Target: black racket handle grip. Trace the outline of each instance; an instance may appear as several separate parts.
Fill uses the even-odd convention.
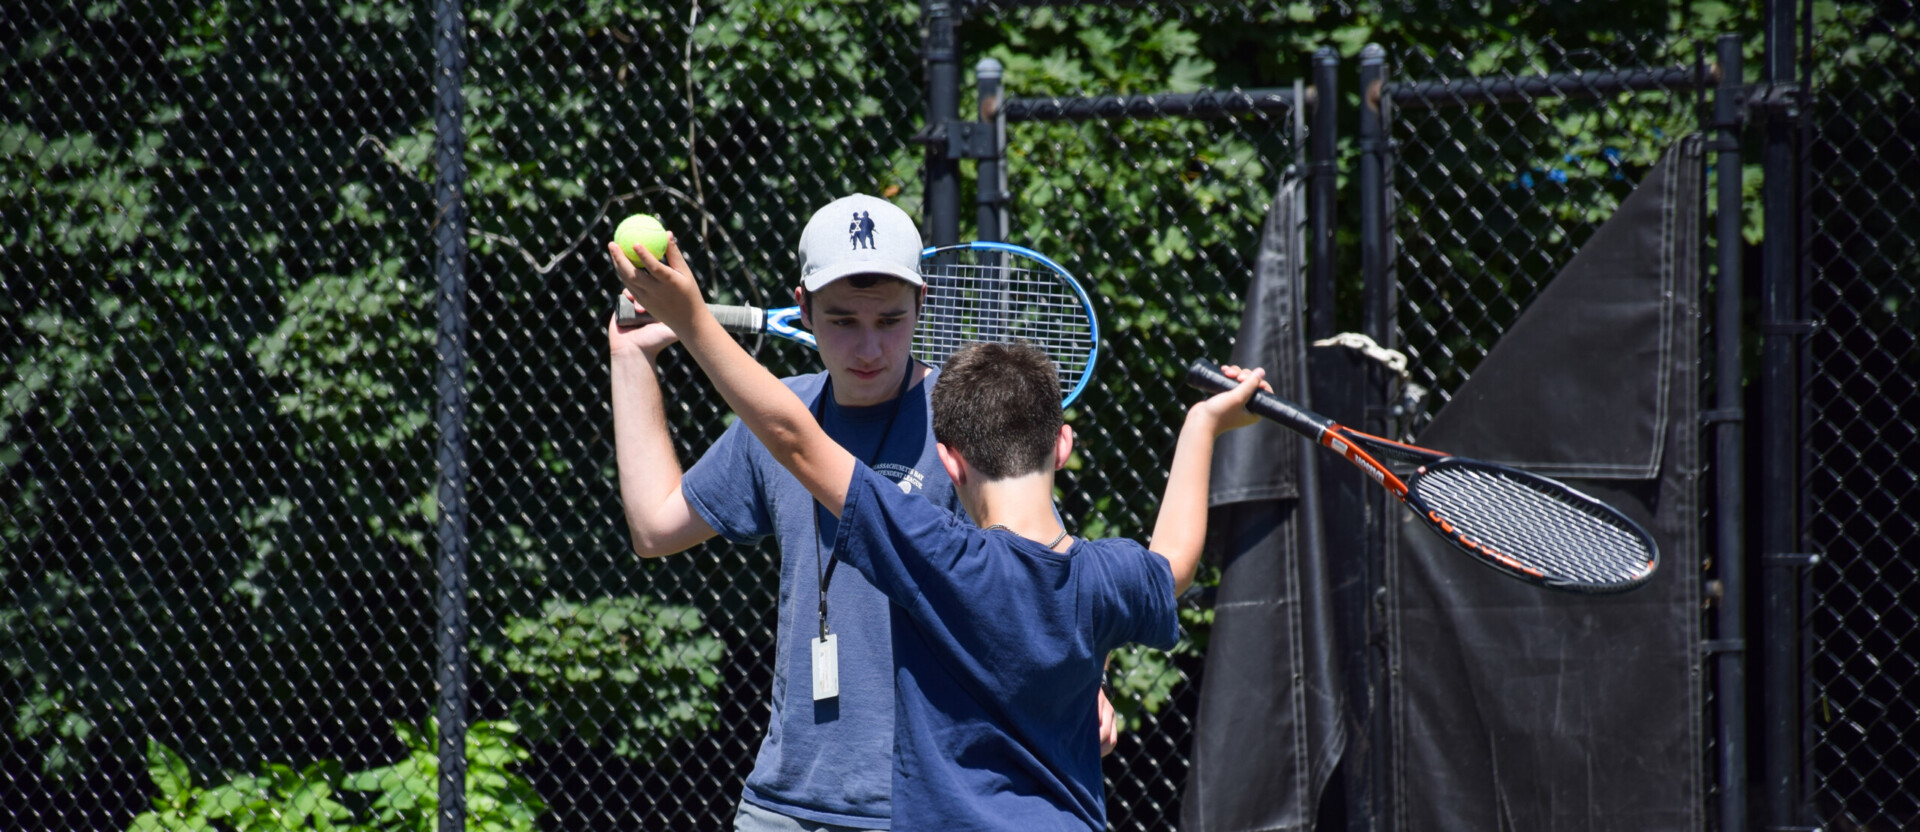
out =
[[[1284,399],[1264,391],[1256,391],[1246,408],[1251,412],[1279,423],[1317,442],[1324,432],[1336,424],[1331,420],[1299,407]],[[1225,392],[1237,386],[1237,382],[1225,375],[1218,365],[1205,359],[1195,359],[1187,369],[1186,382],[1189,386],[1211,393]]]
[[[723,328],[730,332],[752,334],[762,332],[765,328],[765,311],[753,306],[710,305],[709,309]],[[623,292],[617,292],[616,324],[624,330],[642,325],[641,314],[632,300]]]

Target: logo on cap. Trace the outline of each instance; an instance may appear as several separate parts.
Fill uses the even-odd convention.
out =
[[[871,216],[870,212],[855,211],[849,226],[851,245],[854,250],[875,248],[875,223]]]

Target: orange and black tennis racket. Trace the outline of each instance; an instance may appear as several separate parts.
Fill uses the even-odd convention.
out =
[[[1607,504],[1552,479],[1507,466],[1453,456],[1359,432],[1272,395],[1258,391],[1247,408],[1339,453],[1400,499],[1426,525],[1460,551],[1509,576],[1550,589],[1587,594],[1621,593],[1645,583],[1658,567],[1655,541],[1637,524]],[[1187,381],[1191,386],[1213,392],[1229,391],[1236,384],[1204,358],[1189,366]],[[1414,469],[1404,479],[1387,466],[1387,460]]]

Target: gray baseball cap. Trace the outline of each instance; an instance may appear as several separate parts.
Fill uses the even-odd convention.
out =
[[[855,274],[874,274],[896,277],[918,287],[925,284],[919,270],[922,239],[913,221],[902,209],[883,199],[868,195],[856,194],[837,199],[814,213],[802,234],[799,247],[803,287],[808,291],[816,291],[835,280]]]

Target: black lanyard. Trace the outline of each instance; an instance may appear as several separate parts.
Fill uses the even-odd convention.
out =
[[[816,564],[819,592],[820,637],[823,641],[829,635],[827,592],[834,569],[838,562],[837,557],[827,559],[823,566],[820,554],[818,512],[824,509],[816,502],[813,511]],[[910,360],[895,398],[893,407],[871,459],[866,461],[870,467],[878,462],[899,414],[918,363]],[[824,431],[824,421],[826,402],[833,394],[832,378],[829,373],[822,393],[815,403],[814,415]]]

